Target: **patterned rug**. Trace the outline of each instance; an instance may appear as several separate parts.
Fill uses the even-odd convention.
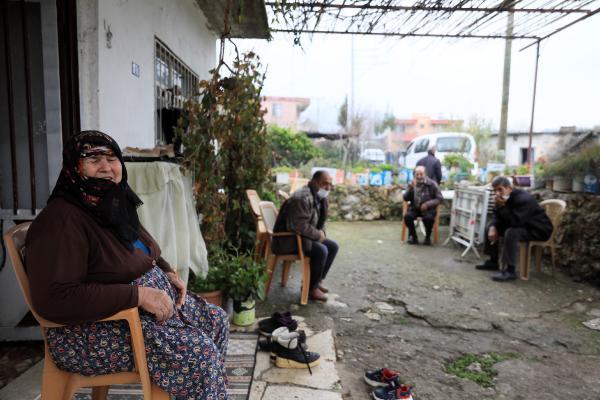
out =
[[[229,382],[229,400],[247,400],[249,395],[255,365],[258,335],[253,333],[245,333],[231,332],[226,358],[226,372]],[[108,400],[139,400],[143,399],[141,389],[139,385],[116,385],[111,387],[109,391]],[[79,400],[91,400],[91,389],[86,388],[81,390],[75,395],[74,399]]]

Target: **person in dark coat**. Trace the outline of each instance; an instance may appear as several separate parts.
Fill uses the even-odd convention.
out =
[[[404,221],[409,231],[409,235],[408,244],[419,244],[415,226],[415,220],[419,217],[421,217],[426,229],[426,236],[424,242],[425,245],[431,245],[431,234],[436,215],[436,207],[440,204],[443,199],[441,192],[436,182],[426,176],[424,165],[415,168],[415,179],[409,184],[404,196],[404,201],[409,201],[410,205],[404,218]]]
[[[492,185],[494,192],[495,208],[493,218],[486,232],[485,251],[491,258],[484,263],[475,267],[480,270],[499,270],[499,239],[503,237],[502,252],[502,264],[505,268],[491,278],[500,282],[516,280],[515,268],[518,260],[519,242],[530,241],[545,241],[549,239],[553,230],[552,222],[545,212],[532,195],[520,189],[513,188],[510,179],[500,175],[493,180]]]
[[[436,148],[434,144],[428,148],[428,155],[422,158],[417,162],[416,166],[424,166],[426,170],[426,174],[429,178],[433,180],[439,185],[442,179],[441,163],[439,159],[435,157]]]
[[[308,184],[295,192],[282,205],[274,226],[274,232],[293,232],[301,235],[304,254],[310,258],[311,275],[309,297],[314,300],[326,301],[328,289],[322,284],[337,254],[339,247],[336,242],[326,237],[324,226],[327,218],[328,206],[327,196],[332,187],[332,177],[325,171],[320,170],[315,172]],[[273,253],[278,254],[293,254],[298,252],[296,237],[274,237],[272,243]]]

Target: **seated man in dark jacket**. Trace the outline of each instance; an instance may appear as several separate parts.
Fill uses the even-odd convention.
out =
[[[331,266],[338,251],[338,244],[334,241],[326,238],[324,227],[327,218],[328,204],[327,197],[332,187],[332,177],[325,171],[316,171],[307,186],[303,187],[292,194],[290,198],[283,203],[274,226],[274,232],[292,232],[302,235],[303,249],[306,256],[310,257],[311,275],[309,297],[314,300],[327,301],[326,293],[330,290],[323,286],[323,282]],[[293,254],[298,252],[296,237],[274,237],[272,242],[273,252],[277,254]]]
[[[492,183],[494,194],[495,208],[493,218],[486,232],[485,253],[492,257],[483,264],[475,266],[481,270],[499,270],[499,238],[503,236],[502,263],[506,268],[491,278],[496,281],[511,281],[516,279],[515,271],[518,258],[519,242],[530,241],[544,241],[550,238],[553,228],[552,223],[545,211],[537,202],[533,196],[522,190],[513,188],[510,180],[506,176],[495,177]]]
[[[409,231],[409,235],[408,244],[418,244],[418,240],[415,225],[416,218],[421,217],[426,229],[425,245],[431,245],[431,238],[430,238],[436,215],[436,207],[440,204],[443,199],[441,192],[436,182],[426,176],[426,171],[424,166],[419,166],[415,168],[415,178],[409,185],[404,194],[404,201],[409,201],[410,205],[404,218],[404,221]]]
[[[439,185],[442,179],[441,161],[435,157],[436,147],[435,145],[431,145],[427,151],[428,155],[422,158],[417,162],[416,166],[424,166],[426,170],[426,174],[429,178],[433,180]]]

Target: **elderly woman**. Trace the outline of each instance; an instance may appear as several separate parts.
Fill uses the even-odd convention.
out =
[[[67,326],[48,329],[47,336],[50,353],[59,368],[84,375],[95,375],[134,370],[128,327],[124,321],[93,322],[128,308],[139,306],[150,375],[157,385],[178,399],[227,399],[224,360],[228,337],[228,319],[223,310],[186,291],[184,284],[160,254],[160,248],[139,222],[136,209],[142,203],[127,183],[127,174],[119,147],[111,137],[98,131],[85,131],[76,135],[66,144],[63,154],[63,168],[47,206],[34,221],[29,229],[26,241],[27,254],[26,263],[34,307],[42,317]]]

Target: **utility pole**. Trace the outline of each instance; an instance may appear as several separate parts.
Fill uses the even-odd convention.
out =
[[[502,154],[502,158],[506,161],[506,151],[507,129],[509,98],[510,83],[511,61],[512,40],[514,20],[514,14],[512,11],[508,13],[506,34],[507,38],[505,44],[504,66],[503,77],[503,85],[501,109],[500,125],[498,141],[498,148]]]

